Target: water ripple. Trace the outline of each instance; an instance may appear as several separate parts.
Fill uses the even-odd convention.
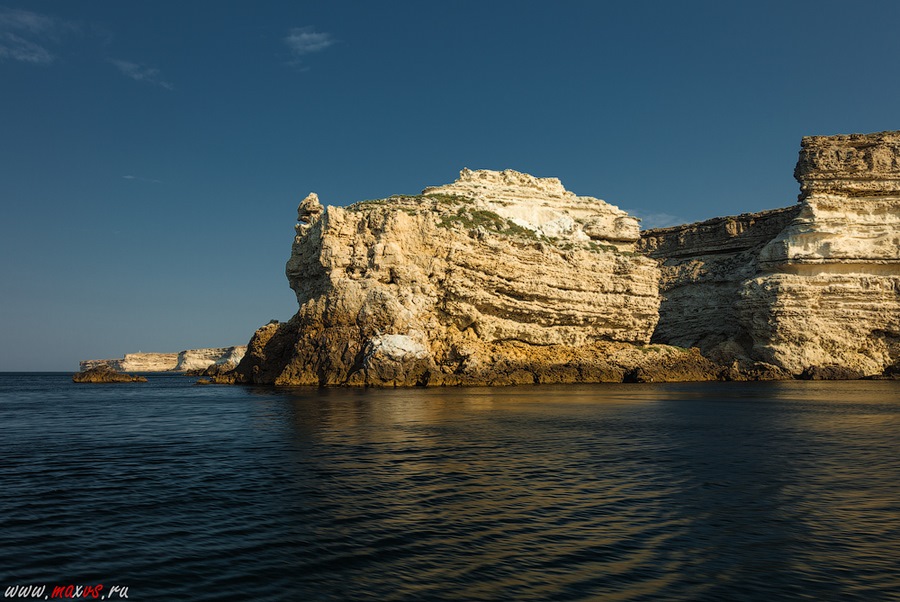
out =
[[[617,600],[900,599],[900,427],[900,387],[894,383],[774,383],[413,390],[199,388],[178,376],[152,376],[148,386],[74,386],[67,375],[0,375],[0,584],[118,583],[130,586],[130,599],[257,600]]]

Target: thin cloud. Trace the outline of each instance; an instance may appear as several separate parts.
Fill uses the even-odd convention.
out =
[[[110,62],[119,69],[122,74],[136,81],[140,81],[159,86],[168,90],[174,90],[174,85],[162,78],[159,69],[128,61],[111,59]]]
[[[284,38],[284,42],[288,47],[294,57],[294,63],[298,65],[301,59],[307,55],[319,52],[333,45],[335,41],[331,34],[324,32],[316,32],[313,27],[307,26],[305,27],[296,27],[291,29],[288,36]]]
[[[153,183],[162,183],[162,181],[157,179],[146,178],[138,176],[132,175],[123,175],[122,178],[127,180],[144,182]]]
[[[0,60],[9,59],[32,64],[50,64],[57,58],[48,47],[59,43],[64,33],[77,30],[77,25],[59,20],[42,14],[24,10],[0,7]]]

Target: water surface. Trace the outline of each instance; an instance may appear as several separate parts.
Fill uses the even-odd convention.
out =
[[[117,584],[129,586],[129,600],[619,600],[900,599],[900,382],[650,384],[387,390],[191,386],[195,379],[152,374],[148,384],[74,385],[66,374],[0,374],[0,588],[21,584]]]

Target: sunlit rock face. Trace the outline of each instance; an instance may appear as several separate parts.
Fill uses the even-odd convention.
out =
[[[140,352],[127,354],[123,358],[113,359],[91,360],[84,360],[80,362],[80,370],[82,371],[105,366],[113,370],[122,372],[126,371],[135,372],[160,372],[174,370],[178,361],[178,353],[145,353]]]
[[[744,325],[737,319],[735,306],[747,280],[760,272],[759,252],[789,224],[800,208],[796,206],[757,213],[718,218],[679,226],[650,230],[643,233],[639,247],[641,251],[660,261],[660,318],[652,341],[687,347],[699,347],[705,354],[731,361],[728,351],[734,349],[735,341],[747,341],[748,334]]]
[[[286,272],[301,308],[290,322],[265,326],[257,332],[237,373],[240,381],[288,384],[357,384],[394,385],[622,380],[623,371],[641,363],[632,346],[648,343],[658,318],[658,270],[654,261],[634,253],[639,221],[602,200],[571,194],[556,178],[538,178],[513,171],[463,170],[455,184],[428,188],[422,194],[361,202],[346,208],[322,206],[313,194],[299,204],[297,233]]]
[[[802,190],[798,205],[782,209],[645,232],[639,248],[661,262],[661,318],[653,340],[678,345],[697,345],[709,356],[719,360],[763,361],[798,374],[811,366],[839,365],[866,374],[878,374],[900,358],[900,132],[885,132],[866,135],[804,137],[795,174]]]
[[[179,371],[198,370],[202,370],[214,365],[225,365],[236,366],[243,357],[246,351],[246,346],[235,346],[219,348],[209,348],[186,350],[182,351],[177,354],[177,362],[174,370]]]
[[[900,357],[900,132],[882,132],[877,134],[804,138],[795,174],[801,186],[800,211],[790,224],[760,252],[761,274],[748,282],[738,308],[742,320],[753,331],[753,354],[797,371],[811,365],[838,364],[869,374],[879,373]]]
[[[182,371],[204,369],[215,364],[228,364],[233,366],[238,364],[246,351],[246,346],[234,346],[221,348],[207,348],[187,350],[176,353],[131,353],[117,359],[86,360],[80,361],[80,370],[85,371],[90,369],[104,366],[116,371],[151,372]]]

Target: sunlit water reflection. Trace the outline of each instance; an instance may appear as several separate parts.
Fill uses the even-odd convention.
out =
[[[74,386],[65,375],[5,375],[0,375],[0,584],[120,583],[130,586],[130,599],[253,600],[319,599],[438,600],[618,600],[897,599],[900,589],[900,382],[684,384],[406,390],[288,389],[191,386],[191,378],[152,375],[148,385]]]

